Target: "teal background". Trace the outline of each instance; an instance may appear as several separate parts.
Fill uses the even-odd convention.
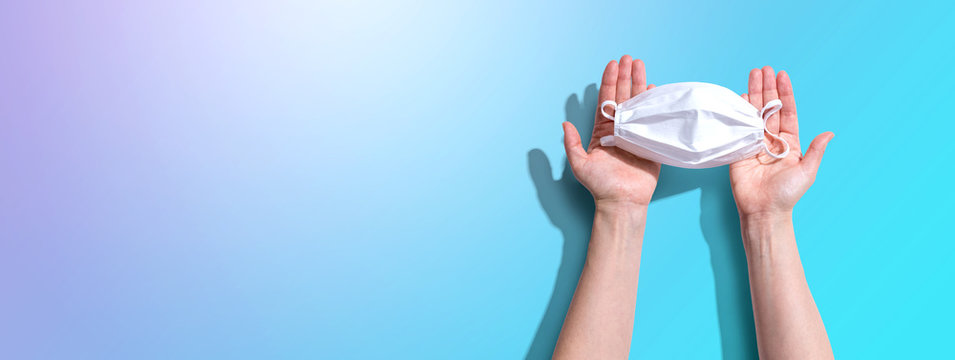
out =
[[[808,279],[838,359],[938,358],[951,353],[955,246],[952,235],[952,101],[955,7],[947,2],[533,2],[479,1],[439,2],[174,1],[142,3],[103,0],[90,2],[38,1],[0,3],[0,185],[0,359],[322,358],[503,359],[546,357],[552,347],[583,259],[593,204],[565,168],[560,125],[565,118],[581,126],[593,121],[595,83],[606,63],[626,53],[645,61],[652,84],[702,80],[745,92],[748,70],[765,65],[789,72],[795,86],[803,144],[822,131],[835,132],[815,184],[795,209],[796,232]],[[695,171],[666,168],[649,212],[631,354],[634,359],[755,358],[755,351],[742,251],[725,168]]]

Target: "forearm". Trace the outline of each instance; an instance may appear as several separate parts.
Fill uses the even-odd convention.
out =
[[[642,242],[645,226],[646,206],[622,204],[602,204],[598,201],[586,262],[560,334],[554,354],[555,359],[567,358],[572,359],[592,358],[597,359],[622,359],[628,356],[633,325]]]
[[[791,213],[764,215],[741,216],[742,235],[747,258],[759,353],[762,359],[816,359],[833,358],[831,347],[823,323],[808,287],[796,244]]]

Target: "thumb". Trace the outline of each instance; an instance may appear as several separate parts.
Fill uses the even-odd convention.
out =
[[[813,140],[801,161],[803,168],[814,176],[817,171],[828,143],[835,135],[831,132],[826,132],[819,135]]]
[[[580,136],[574,125],[565,121],[562,125],[564,133],[564,144],[568,159],[572,169],[576,169],[583,164],[586,159],[587,154],[582,146]]]

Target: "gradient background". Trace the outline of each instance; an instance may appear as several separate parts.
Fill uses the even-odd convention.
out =
[[[595,84],[606,62],[625,53],[646,60],[650,82],[707,81],[745,92],[748,70],[767,64],[790,73],[794,81],[804,143],[825,130],[835,132],[816,182],[796,208],[797,235],[809,281],[838,358],[928,358],[951,354],[954,263],[952,159],[955,6],[947,3],[821,1],[792,3],[658,1],[647,3],[465,1],[455,2],[168,1],[150,3],[115,1],[16,1],[0,3],[0,359],[414,358],[492,359],[543,358],[552,346],[581,262],[593,204],[564,169],[560,121],[592,122]],[[755,351],[736,220],[723,168],[693,172],[667,168],[649,212],[632,349],[632,358],[753,358]]]

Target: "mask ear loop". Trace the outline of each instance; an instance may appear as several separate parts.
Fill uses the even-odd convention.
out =
[[[602,103],[600,107],[601,114],[606,118],[613,121],[614,117],[610,116],[605,110],[605,106],[612,106],[615,108],[617,107],[617,103],[611,100],[607,100]],[[600,138],[600,146],[615,146],[615,140],[613,135],[607,135],[609,136],[604,136]]]
[[[612,105],[615,109],[617,105],[617,103],[612,100],[607,100],[602,103],[600,107],[601,112],[604,117],[610,120],[614,120],[614,117],[610,116],[605,110],[605,106]]]
[[[780,100],[776,99],[768,102],[760,112],[760,116],[764,121],[764,130],[770,137],[783,143],[785,150],[778,154],[772,152],[767,144],[763,141],[763,147],[767,154],[776,159],[782,159],[786,157],[790,150],[789,144],[779,136],[770,132],[768,128],[766,128],[766,120],[782,108],[782,104]]]

